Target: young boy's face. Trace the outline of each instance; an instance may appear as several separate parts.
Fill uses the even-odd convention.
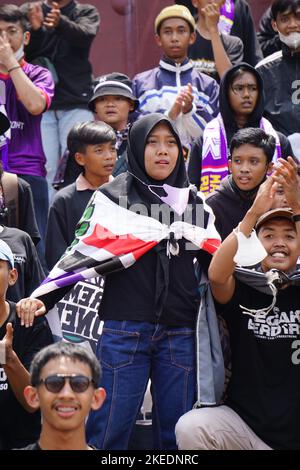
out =
[[[294,14],[290,9],[283,12],[277,14],[276,20],[271,22],[275,31],[279,31],[283,35],[287,36],[291,33],[296,32],[300,32],[300,5]]]
[[[268,271],[273,268],[284,272],[288,272],[295,267],[300,253],[300,247],[295,226],[293,222],[283,218],[278,219],[274,218],[264,223],[258,231],[258,237],[269,255],[262,261],[261,265],[264,272]]]
[[[25,392],[25,396],[30,406],[36,408],[40,407],[43,418],[43,426],[57,432],[65,432],[76,431],[83,426],[90,409],[99,409],[105,398],[105,393],[103,389],[95,388],[91,382],[88,385],[86,390],[81,392],[72,389],[69,378],[66,378],[60,391],[51,391],[51,384],[49,384],[50,390],[48,390],[47,385],[43,382],[35,387],[26,387]],[[92,380],[92,375],[89,365],[80,361],[74,361],[68,357],[62,356],[49,360],[42,369],[39,378],[43,380],[61,374],[78,376],[82,376]]]
[[[234,149],[230,160],[228,160],[228,166],[234,181],[240,190],[250,191],[260,184],[264,178],[266,174],[272,167],[272,163],[268,164],[266,156],[262,149],[253,146],[245,143],[238,148]]]
[[[188,23],[184,20],[180,18],[171,18],[163,21],[160,27],[159,35],[156,35],[156,39],[157,43],[162,49],[165,55],[169,58],[176,62],[182,62],[187,56],[188,49],[189,45],[193,44],[196,38],[195,33],[191,33],[190,27]]]
[[[258,86],[256,76],[249,72],[245,72],[234,79],[229,87],[228,92],[228,97],[230,105],[235,115],[240,116],[250,116],[254,110],[257,103],[258,98],[259,94]]]
[[[116,130],[122,130],[126,127],[128,120],[128,116],[130,112],[134,110],[134,105],[132,101],[127,98],[122,96],[110,95],[105,95],[107,96],[102,96],[96,99],[95,104],[95,112],[99,120],[104,122],[112,126]]]
[[[0,35],[2,36],[4,31],[5,32],[9,43],[13,52],[16,52],[22,45],[22,44],[26,45],[29,43],[30,35],[29,31],[24,32],[21,24],[19,21],[15,23],[11,22],[7,22],[0,19]]]
[[[107,142],[99,144],[95,145],[87,145],[84,153],[77,152],[75,155],[75,158],[78,164],[84,167],[84,172],[85,176],[88,180],[92,180],[96,178],[108,178],[112,173],[116,160],[117,154],[115,144],[111,142]]]

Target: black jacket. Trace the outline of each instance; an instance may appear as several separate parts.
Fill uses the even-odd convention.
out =
[[[300,109],[300,90],[299,86],[300,74],[300,52],[293,54],[288,47],[282,43],[282,50],[266,58],[258,64],[257,68],[263,79],[265,87],[265,115],[271,122],[275,129],[288,136],[299,131]]]
[[[257,79],[259,90],[259,95],[256,106],[253,112],[249,117],[246,127],[260,127],[260,121],[263,115],[265,107],[265,93],[262,80],[260,74],[251,66],[244,63],[235,66],[228,70],[221,81],[220,86],[220,97],[219,95],[220,113],[224,123],[228,147],[233,136],[239,129],[235,120],[235,116],[230,106],[228,99],[228,90],[232,80],[232,76],[238,67],[243,66],[249,69],[249,71],[255,75]],[[202,164],[202,152],[203,138],[199,137],[194,143],[192,147],[190,157],[188,169],[188,175],[191,183],[197,185],[195,186],[200,187]],[[281,145],[282,157],[286,159],[289,156],[294,156],[289,140],[282,134],[278,131],[278,135]]]
[[[273,19],[271,11],[271,6],[265,12],[261,18],[259,26],[259,31],[257,35],[264,57],[266,57],[280,50],[281,50],[281,42],[278,33],[273,29],[272,24],[272,19]]]
[[[87,104],[90,99],[92,92],[92,68],[88,59],[91,45],[94,38],[98,30],[100,21],[97,9],[91,5],[78,3],[73,0],[70,3],[61,9],[61,18],[59,24],[55,29],[49,30],[43,27],[36,31],[31,30],[31,39],[29,44],[25,50],[27,60],[34,63],[40,57],[47,57],[54,65],[59,80],[56,85],[54,98],[51,105],[50,109],[70,109],[76,107],[86,108]],[[50,12],[51,8],[42,2],[42,9],[45,17]],[[22,6],[22,10],[26,12],[28,3]]]
[[[45,253],[47,265],[49,269],[52,269],[53,267],[74,239],[75,235],[76,225],[82,216],[87,205],[94,192],[95,191],[89,189],[82,191],[78,191],[76,188],[76,181],[74,183],[60,190],[55,196],[49,211],[46,235],[46,243]]]

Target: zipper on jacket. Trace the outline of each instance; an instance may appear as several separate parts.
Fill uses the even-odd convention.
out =
[[[175,64],[176,68],[176,85],[179,90],[181,89],[181,81],[180,77],[181,71],[180,72],[181,64],[179,63],[177,63]]]

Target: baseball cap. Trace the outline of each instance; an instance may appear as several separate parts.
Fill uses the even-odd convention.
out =
[[[90,110],[94,111],[95,100],[102,96],[112,95],[121,96],[129,99],[133,101],[134,105],[134,111],[138,108],[139,104],[139,100],[133,95],[132,88],[132,82],[127,75],[117,72],[112,73],[98,77],[95,81],[95,83],[93,95],[88,105]]]
[[[160,25],[164,20],[172,18],[180,18],[185,20],[191,27],[194,32],[196,27],[195,21],[189,9],[183,5],[172,5],[164,8],[158,15],[155,20],[154,27],[156,35],[157,33]]]
[[[6,115],[0,111],[0,135],[3,135],[10,127],[10,122]]]
[[[274,218],[285,218],[293,222],[293,213],[291,209],[287,208],[277,208],[275,209],[270,210],[261,216],[260,216],[256,223],[255,227],[256,231],[258,229],[267,221]]]
[[[0,241],[0,260],[6,261],[10,263],[11,268],[14,268],[14,261],[13,254],[9,246],[5,241],[1,240]]]

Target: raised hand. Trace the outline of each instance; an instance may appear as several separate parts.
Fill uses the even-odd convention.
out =
[[[180,91],[180,92],[177,96],[173,105],[169,111],[168,115],[169,115],[170,119],[174,120],[178,117],[180,113],[186,114],[192,110],[193,102],[193,96],[192,85],[189,83],[185,88]]]
[[[201,10],[205,17],[205,21],[208,31],[217,30],[218,30],[218,24],[220,16],[220,8],[218,4],[216,3],[212,3],[207,5]]]
[[[49,13],[47,14],[45,19],[43,23],[46,28],[48,29],[55,28],[58,26],[60,19],[61,14],[59,6],[56,2],[54,2],[52,3],[53,7]]]
[[[179,116],[182,111],[182,100],[180,97],[180,95],[179,94],[176,98],[174,103],[168,113],[170,119],[175,120]]]
[[[31,2],[33,3],[29,3],[27,16],[33,30],[37,30],[41,28],[42,26],[44,21],[44,17],[41,4],[40,2]]]
[[[11,66],[11,62],[12,60],[17,63],[14,58],[14,54],[9,42],[7,35],[7,34],[4,30],[0,36],[0,63],[4,65],[7,69]]]
[[[277,165],[274,170],[272,177],[276,184],[282,186],[285,196],[286,201],[296,215],[300,213],[300,182],[298,174],[298,169],[297,164],[292,157],[288,157],[287,161],[280,158]]]
[[[193,105],[193,101],[194,97],[193,96],[193,92],[191,83],[189,83],[186,88],[182,90],[180,94],[182,101],[182,113],[185,114],[186,114],[192,110]]]
[[[266,181],[262,183],[259,189],[251,209],[253,213],[255,213],[258,217],[266,212],[271,209],[273,202],[274,195],[276,190],[276,185],[272,176],[268,177]]]

